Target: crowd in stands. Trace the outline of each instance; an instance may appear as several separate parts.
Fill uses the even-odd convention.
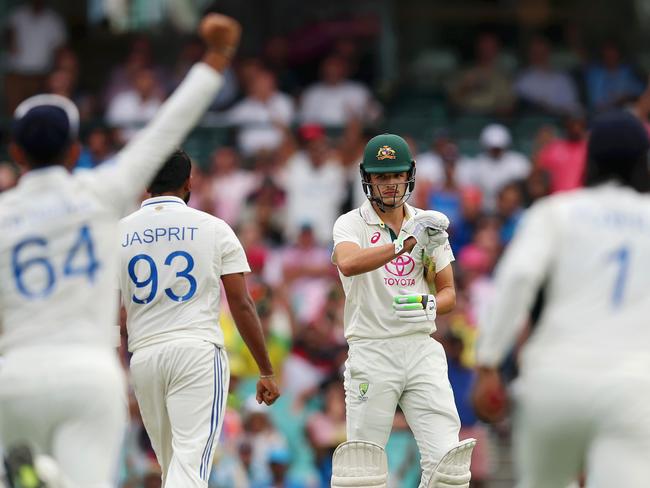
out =
[[[232,374],[228,409],[209,487],[213,488],[328,487],[333,449],[345,438],[345,411],[341,372],[347,354],[342,322],[344,298],[335,267],[330,262],[334,219],[364,202],[358,167],[366,140],[383,131],[391,113],[391,101],[373,92],[362,42],[336,40],[319,60],[317,80],[303,82],[305,73],[287,61],[291,44],[283,37],[271,38],[260,56],[239,59],[225,75],[225,86],[212,105],[212,114],[229,135],[212,143],[209,130],[202,143],[209,148],[195,159],[190,205],[220,217],[234,228],[244,247],[252,270],[247,279],[266,335],[273,364],[281,379],[283,396],[272,408],[258,405],[252,396],[257,372],[224,304],[221,317]],[[495,466],[489,455],[490,433],[476,418],[468,401],[476,326],[492,297],[491,273],[527,207],[542,196],[579,187],[584,167],[589,116],[615,106],[626,106],[647,123],[650,101],[644,82],[616,44],[607,41],[593,60],[577,50],[570,70],[553,63],[553,46],[543,35],[532,38],[520,70],[505,62],[499,38],[491,32],[477,35],[474,58],[444,79],[441,101],[448,113],[488,117],[476,135],[476,154],[465,153],[452,126],[437,127],[426,139],[395,129],[410,142],[417,161],[416,189],[410,204],[444,212],[451,219],[450,238],[456,258],[457,307],[451,314],[439,317],[437,337],[447,349],[450,376],[462,422],[462,436],[480,438],[473,465],[474,487],[483,486]],[[138,37],[120,63],[112,68],[101,91],[89,91],[79,83],[83,63],[67,42],[66,26],[56,13],[35,1],[18,7],[9,18],[10,44],[5,83],[7,115],[21,99],[40,90],[67,96],[78,104],[84,125],[84,150],[76,168],[80,171],[106,163],[147,122],[203,51],[197,40],[187,40],[173,65],[158,64],[148,38]],[[119,479],[123,488],[160,487],[159,472],[131,394],[131,418]],[[417,448],[400,411],[387,448],[393,486],[416,487],[419,476]],[[528,151],[520,152],[513,138],[518,113],[541,114],[558,123],[542,124],[528,137]],[[20,173],[12,163],[0,163],[0,192],[15,185]]]

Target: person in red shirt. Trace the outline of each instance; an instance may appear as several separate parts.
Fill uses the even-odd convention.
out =
[[[538,167],[549,173],[551,180],[551,193],[574,189],[582,186],[582,180],[586,159],[586,148],[587,140],[586,123],[582,114],[572,114],[565,119],[565,127],[566,137],[555,139],[542,148],[539,154],[537,163]]]

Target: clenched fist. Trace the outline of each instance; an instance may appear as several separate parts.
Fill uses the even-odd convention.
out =
[[[207,49],[203,61],[219,71],[221,71],[227,66],[234,55],[239,44],[241,33],[241,25],[233,18],[224,15],[213,13],[209,13],[202,20],[199,29],[199,33],[205,43]]]

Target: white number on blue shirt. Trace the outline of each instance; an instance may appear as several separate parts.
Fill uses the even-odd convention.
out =
[[[139,304],[145,304],[149,303],[155,298],[158,288],[158,270],[155,262],[149,255],[143,254],[138,254],[129,261],[128,268],[129,277],[137,288],[145,288],[150,286],[149,295],[141,299],[134,294],[132,294],[132,302]],[[176,272],[176,277],[185,279],[189,284],[189,290],[185,295],[181,296],[176,295],[170,287],[164,290],[166,295],[173,301],[182,302],[186,301],[193,297],[196,292],[197,286],[196,279],[190,273],[194,266],[194,261],[192,256],[184,251],[175,251],[168,255],[164,262],[165,266],[170,266],[172,262],[177,258],[185,258],[186,266],[183,270]],[[136,266],[139,261],[144,261],[148,264],[149,270],[146,277],[139,278],[136,273]]]
[[[51,294],[56,284],[57,274],[51,260],[45,255],[25,258],[24,254],[30,250],[29,256],[33,256],[36,249],[40,249],[43,254],[47,252],[48,240],[42,237],[31,237],[21,241],[12,249],[12,263],[13,273],[18,291],[24,296],[29,299],[45,298]],[[93,239],[89,227],[85,224],[80,230],[77,239],[68,252],[64,262],[62,277],[68,277],[80,275],[86,276],[90,282],[94,282],[95,274],[101,265],[95,255]],[[45,276],[44,284],[40,288],[27,286],[30,280],[25,280],[25,274],[29,269],[32,274],[40,270]]]

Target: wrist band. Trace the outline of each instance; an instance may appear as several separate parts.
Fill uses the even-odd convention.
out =
[[[272,374],[268,374],[270,375],[260,375],[259,378],[262,379],[267,379],[272,378],[276,375]]]

